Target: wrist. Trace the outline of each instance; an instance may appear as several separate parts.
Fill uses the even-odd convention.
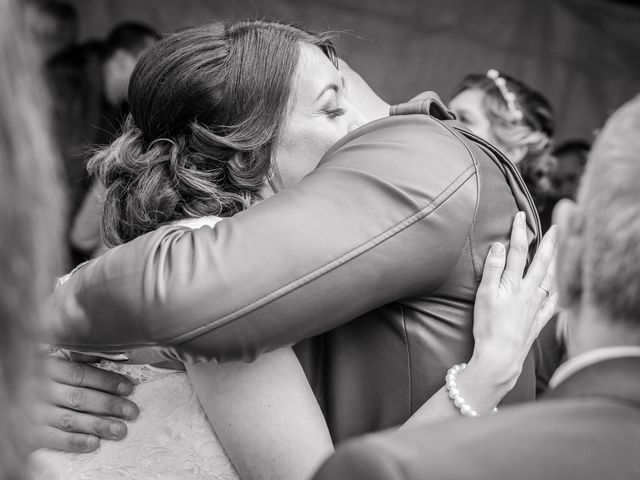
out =
[[[501,401],[503,396],[506,392],[501,389],[489,384],[472,370],[467,370],[467,364],[463,363],[452,366],[448,371],[445,380],[445,386],[449,397],[452,401],[454,406],[458,409],[461,415],[469,417],[473,417],[497,411],[496,405]]]
[[[507,392],[514,386],[522,370],[522,361],[506,353],[493,350],[484,350],[475,348],[467,368],[474,372],[480,380],[497,389]]]

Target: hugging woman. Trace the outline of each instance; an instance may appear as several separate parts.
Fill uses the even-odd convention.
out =
[[[499,315],[499,309],[482,309],[484,320],[472,324],[474,303],[486,253],[494,242],[507,243],[514,214],[520,210],[511,239],[522,253],[506,267],[521,280],[528,244],[537,245],[539,227],[534,207],[515,168],[499,151],[459,126],[438,101],[429,95],[391,109],[391,117],[374,119],[362,115],[345,85],[329,40],[277,22],[245,22],[229,26],[218,24],[178,32],[153,45],[138,62],[130,83],[131,115],[122,137],[92,162],[107,188],[103,228],[111,244],[127,242],[75,271],[54,294],[62,316],[56,335],[59,344],[69,349],[106,352],[135,364],[161,364],[177,374],[183,363],[213,430],[242,478],[305,478],[332,449],[332,441],[413,421],[423,421],[466,412],[489,413],[497,403],[532,399],[535,384],[533,358],[526,355],[551,304],[537,294],[528,300],[532,315]],[[448,368],[468,361],[457,379],[466,400],[453,405],[443,384]],[[547,258],[534,271],[542,282]],[[158,383],[153,401],[167,396]],[[170,425],[170,431],[183,432],[185,424]],[[194,437],[175,435],[168,444]]]

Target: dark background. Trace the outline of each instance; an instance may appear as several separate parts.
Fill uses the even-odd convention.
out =
[[[593,131],[601,126],[612,111],[640,91],[640,4],[634,1],[584,0],[252,0],[70,0],[78,9],[81,25],[81,38],[102,37],[119,21],[134,19],[146,22],[163,31],[220,20],[263,18],[294,22],[314,31],[330,30],[339,32],[336,42],[340,52],[384,98],[392,103],[407,99],[424,90],[434,90],[447,100],[454,85],[467,73],[496,68],[518,77],[547,96],[555,107],[558,126],[556,138],[582,137],[590,139]]]

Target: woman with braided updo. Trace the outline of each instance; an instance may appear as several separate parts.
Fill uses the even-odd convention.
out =
[[[552,207],[548,205],[551,195],[551,179],[557,163],[551,153],[555,125],[552,106],[544,96],[521,81],[507,74],[491,69],[486,74],[476,73],[467,75],[454,90],[449,105],[460,121],[466,125],[472,132],[501,149],[512,162],[517,165],[535,202],[543,224],[543,231],[550,227],[550,215]]]
[[[240,261],[217,262],[222,258],[201,242],[187,240],[189,235],[212,231],[215,234],[291,197],[298,186],[313,180],[313,174],[301,182],[316,167],[326,153],[359,132],[352,132],[368,119],[351,103],[356,96],[345,89],[347,69],[342,76],[335,53],[328,39],[284,24],[247,21],[230,26],[218,24],[180,31],[152,45],[139,60],[129,86],[130,114],[121,136],[111,146],[98,153],[89,166],[106,187],[103,227],[106,242],[113,246],[134,240],[164,225],[179,225],[199,229],[194,232],[178,227],[187,234],[174,244],[187,242],[215,264],[216,275],[246,274],[224,295],[232,298],[238,292],[254,295],[251,282],[258,278],[268,289],[278,288],[274,273],[280,265],[296,266],[305,259],[287,249],[284,261],[275,260],[251,242],[262,241],[271,228],[280,241],[282,235],[276,225],[282,216],[260,225],[254,234],[243,232],[236,240],[223,233],[217,237],[244,255]],[[234,352],[219,359],[174,352],[147,342],[103,356],[110,360],[100,365],[140,380],[131,399],[141,406],[141,414],[123,443],[104,442],[94,455],[74,456],[57,464],[67,469],[62,478],[114,478],[116,469],[128,478],[251,478],[306,479],[333,448],[329,430],[300,362],[289,345],[315,335],[304,335],[304,327],[289,327],[279,315],[261,315],[255,328],[237,328],[229,345]],[[386,400],[394,417],[353,397],[343,402],[344,417],[332,416],[327,404],[340,390],[366,394],[370,404],[380,399],[365,384],[348,374],[344,383],[315,386],[335,433],[340,426],[343,437],[364,428],[463,414],[474,416],[480,414],[466,404],[456,385],[475,400],[481,413],[489,412],[516,384],[535,333],[553,308],[540,286],[547,268],[531,268],[538,273],[533,295],[524,302],[534,308],[502,309],[501,301],[523,298],[494,291],[501,288],[500,275],[475,296],[476,277],[468,277],[474,288],[465,289],[481,308],[473,330],[480,353],[444,384],[445,369],[414,403]],[[156,256],[163,265],[145,281],[126,291],[134,293],[136,308],[147,294],[153,304],[165,305],[166,288],[154,283],[168,273],[174,278],[197,278],[183,271],[185,265],[202,265],[175,255]],[[396,376],[404,382],[411,367],[406,363],[403,344],[397,351],[393,345],[404,340],[380,317],[380,322],[368,322],[392,337],[384,343],[377,334],[370,336],[375,355],[393,366],[391,375],[379,384],[384,386]],[[217,321],[206,302],[178,300],[165,332],[157,314],[143,313],[150,329],[171,336],[169,331],[189,324],[188,313],[203,308],[196,316],[210,324],[231,326]],[[260,350],[259,356],[231,346],[260,333],[293,332],[296,338]],[[286,234],[305,249],[323,241],[298,237],[311,220],[315,225],[325,225],[318,215],[303,211]],[[326,187],[364,191],[336,178],[332,185],[324,185],[319,205],[333,216],[331,208],[344,206]],[[111,320],[104,323],[113,332],[132,338],[145,329],[127,323],[128,330],[113,327],[123,309],[111,302],[105,309]],[[330,360],[323,357],[320,343],[306,344],[311,382]],[[336,300],[313,289],[313,301],[298,301],[330,320],[334,317],[325,309]],[[372,372],[371,359],[355,350],[361,337],[347,341],[352,367],[367,366],[366,381]],[[526,213],[517,216],[512,241],[527,251]],[[93,434],[86,416],[67,414],[67,430]],[[422,134],[426,113],[404,114],[398,123]],[[187,288],[172,282],[169,291],[199,292],[208,300],[216,295],[199,280]],[[520,191],[512,193],[502,173],[495,178],[504,183],[510,210],[519,205],[531,210],[528,203],[518,203]],[[507,260],[508,273],[521,280],[525,260]],[[508,314],[507,328],[500,329],[502,311],[532,314],[515,320]],[[132,244],[118,246],[97,260],[107,262]],[[311,314],[290,308],[291,315],[312,326]],[[68,289],[91,265],[81,268],[57,292]],[[348,371],[349,359],[336,360],[335,375]],[[542,247],[549,261],[553,243],[549,237]],[[290,187],[266,202],[254,205],[283,187]],[[267,262],[263,266],[247,257],[256,254]],[[500,353],[501,361],[485,354],[486,349]],[[110,291],[110,287],[101,282],[93,291]],[[349,409],[367,409],[366,414],[351,415]],[[472,333],[470,328],[460,335],[465,343]],[[400,352],[399,363],[389,361],[390,355]],[[453,149],[467,160],[465,148]],[[425,357],[437,349],[422,347]],[[507,257],[503,247],[491,251]],[[402,131],[398,142],[386,145],[403,145]],[[269,328],[269,319],[282,325]],[[352,285],[361,281],[349,274]],[[506,228],[511,215],[502,218]],[[112,264],[109,270],[123,272]]]
[[[345,97],[334,51],[329,39],[283,24],[245,21],[231,26],[217,24],[180,31],[159,41],[142,56],[131,77],[129,89],[130,112],[119,138],[92,158],[88,168],[106,187],[103,217],[103,236],[108,245],[115,246],[171,222],[197,228],[243,211],[282,186],[291,184],[312,170],[330,146],[365,120]],[[132,398],[141,408],[141,415],[130,427],[124,442],[104,442],[99,450],[87,455],[53,452],[36,452],[37,478],[91,479],[150,478],[232,479],[237,478],[307,478],[333,448],[324,418],[302,369],[291,348],[283,348],[263,355],[254,363],[192,364],[161,362],[149,352],[131,360],[133,364],[102,360],[98,366],[130,376],[138,383]],[[67,430],[84,430],[79,424],[69,424]]]

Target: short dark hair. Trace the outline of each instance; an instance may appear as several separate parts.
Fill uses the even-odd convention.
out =
[[[42,2],[33,2],[33,4],[38,11],[51,17],[62,23],[66,23],[75,27],[77,27],[78,15],[76,8],[70,3],[58,0],[49,0]]]
[[[318,46],[336,64],[335,52],[327,36],[313,34],[287,24],[259,21],[251,21],[227,25],[220,23],[188,29],[170,35],[149,47],[138,61],[130,80],[128,95],[131,113],[126,122],[123,134],[108,148],[98,153],[90,162],[90,170],[98,175],[107,188],[103,217],[103,233],[107,244],[112,245],[128,241],[159,226],[182,218],[211,215],[230,216],[244,209],[259,199],[272,171],[272,154],[285,121],[293,78],[298,64],[300,42]]]
[[[26,11],[35,13],[28,25],[31,34],[44,50],[53,49],[45,55],[57,52],[66,47],[75,43],[78,36],[78,15],[74,5],[61,1],[52,0],[41,2],[30,2],[26,3],[27,9]],[[51,21],[42,21],[46,19]]]
[[[104,54],[107,59],[118,50],[124,50],[135,56],[137,56],[151,44],[152,42],[160,37],[160,33],[150,26],[139,22],[128,21],[116,25],[110,32],[104,42]]]
[[[586,156],[589,152],[591,148],[591,144],[587,141],[582,139],[570,139],[559,143],[555,146],[552,153],[556,156],[561,156],[569,154],[576,154],[582,156]]]

